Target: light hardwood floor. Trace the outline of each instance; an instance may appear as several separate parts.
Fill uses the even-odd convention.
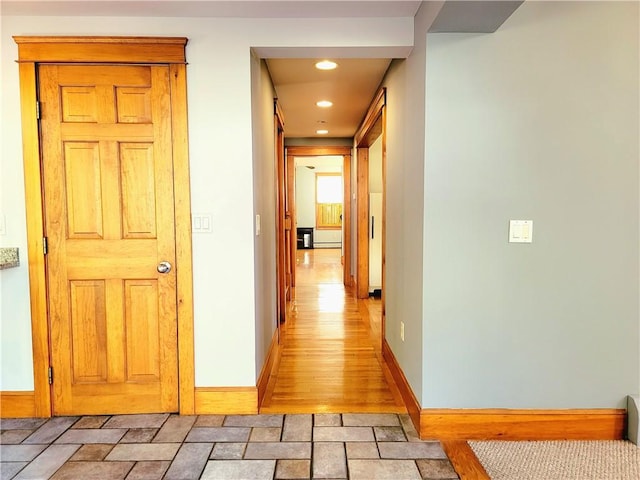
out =
[[[342,285],[342,269],[339,249],[298,250],[295,290],[288,305],[287,321],[282,328],[281,354],[276,371],[269,381],[261,408],[261,413],[382,412],[406,413],[399,391],[381,357],[380,317],[381,313],[380,300],[357,300],[352,292]]]

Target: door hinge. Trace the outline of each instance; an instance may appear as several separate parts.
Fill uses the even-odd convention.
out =
[[[40,120],[41,116],[41,109],[40,102],[38,101],[36,101],[36,119],[39,120]]]
[[[48,369],[48,381],[51,386],[53,382],[53,367],[50,366]]]
[[[43,237],[43,254],[46,255],[48,254],[48,237]]]

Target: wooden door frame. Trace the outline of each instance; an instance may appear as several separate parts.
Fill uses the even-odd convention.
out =
[[[287,288],[288,284],[286,267],[287,263],[286,253],[287,249],[286,240],[287,218],[287,213],[286,171],[284,147],[284,116],[276,98],[274,101],[274,126],[275,154],[276,182],[276,193],[277,243],[276,247],[277,253],[276,276],[277,274],[277,328],[280,332],[280,325],[286,321],[286,304],[288,296],[290,293]]]
[[[176,260],[179,398],[179,413],[184,414],[195,414],[194,336],[193,327],[193,292],[190,193],[187,116],[185,47],[188,40],[182,37],[60,37],[14,36],[18,49],[26,213],[34,378],[34,414],[38,417],[50,417],[52,413],[51,392],[48,377],[50,353],[44,245],[44,204],[40,154],[41,150],[38,119],[37,72],[39,63],[163,64],[169,67],[171,95],[171,113],[176,245]]]
[[[344,253],[343,266],[343,282],[345,286],[352,286],[351,263],[352,254],[351,243],[352,234],[351,223],[351,164],[352,148],[337,146],[291,146],[286,148],[287,165],[289,169],[289,174],[287,180],[287,185],[290,201],[292,221],[296,220],[295,191],[295,173],[294,157],[343,156],[343,168],[342,172],[343,180],[343,227],[344,231],[343,248]],[[291,235],[291,249],[292,265],[296,265],[297,235]],[[295,268],[293,268],[293,284],[295,287]]]
[[[386,88],[381,88],[374,98],[355,136],[357,163],[357,264],[356,281],[358,298],[368,298],[369,276],[369,146],[382,135],[382,178],[383,182],[382,237],[382,292],[384,297],[385,268],[386,194],[385,190],[386,176]],[[383,304],[383,318],[384,316],[384,302]]]
[[[383,185],[382,200],[382,223],[381,227],[382,241],[382,302],[381,335],[383,343],[385,336],[385,310],[386,246],[386,111],[386,88],[383,87],[378,91],[371,104],[364,119],[355,136],[355,142],[357,150],[357,280],[357,298],[368,298],[369,294],[369,148],[381,135],[382,141],[382,181]]]

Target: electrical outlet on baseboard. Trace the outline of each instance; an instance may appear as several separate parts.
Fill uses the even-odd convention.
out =
[[[402,341],[404,342],[405,338],[405,327],[404,322],[401,321],[400,324],[400,336]]]

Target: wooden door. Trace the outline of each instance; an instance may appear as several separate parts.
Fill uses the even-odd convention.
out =
[[[175,265],[175,240],[170,86],[168,66],[43,65],[39,69],[45,229],[48,246],[46,260],[51,361],[53,372],[52,402],[54,415],[156,412],[178,411],[177,313],[175,268],[160,274],[159,262]]]

